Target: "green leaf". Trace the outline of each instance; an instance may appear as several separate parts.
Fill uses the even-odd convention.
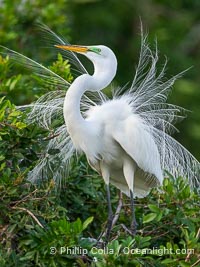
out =
[[[0,171],[2,171],[6,166],[6,162],[3,162],[0,166]]]
[[[90,217],[86,219],[83,223],[83,230],[85,230],[89,224],[93,221],[94,217]]]
[[[0,110],[0,120],[1,122],[4,118],[5,114],[5,110]]]
[[[0,155],[0,161],[3,161],[5,158],[3,155]]]
[[[22,122],[18,122],[14,125],[19,129],[23,129],[27,127],[28,126],[24,123]]]
[[[149,204],[148,206],[151,211],[155,213],[160,213],[160,209],[157,205]]]
[[[191,264],[184,262],[179,262],[179,266],[182,267],[191,267]]]
[[[150,222],[156,218],[157,214],[155,213],[150,213],[146,215],[143,217],[143,223],[147,223]]]
[[[163,212],[161,210],[159,214],[157,214],[156,221],[158,222],[162,219],[163,215]]]
[[[33,259],[34,255],[35,255],[36,251],[30,251],[26,253],[25,256],[21,257],[20,260],[23,261]]]
[[[21,112],[17,110],[14,110],[9,114],[8,119],[11,119],[11,117],[16,117],[20,115],[21,113]]]
[[[172,263],[177,262],[177,259],[165,259],[160,263],[164,264],[168,264]]]
[[[21,78],[21,77],[20,73],[18,76],[14,76],[13,79],[10,84],[10,90],[13,90],[15,87],[17,83]]]

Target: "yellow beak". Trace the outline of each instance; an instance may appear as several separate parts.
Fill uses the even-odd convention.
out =
[[[85,46],[69,45],[55,45],[55,47],[65,50],[71,51],[74,52],[81,52],[83,53],[88,51],[88,48]]]

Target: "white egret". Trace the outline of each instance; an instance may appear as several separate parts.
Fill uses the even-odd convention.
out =
[[[199,187],[200,182],[199,177],[200,164],[185,148],[168,134],[175,129],[174,123],[178,120],[183,118],[182,112],[185,110],[180,107],[166,103],[167,97],[175,81],[181,74],[175,76],[168,80],[163,80],[166,63],[158,74],[157,70],[158,52],[152,52],[147,43],[147,38],[142,35],[142,40],[139,61],[136,69],[136,73],[130,88],[114,90],[113,99],[109,99],[100,91],[109,85],[115,76],[117,68],[117,60],[112,50],[105,46],[100,45],[92,46],[71,46],[45,26],[44,31],[52,36],[56,42],[55,47],[70,58],[82,74],[71,84],[55,73],[42,65],[14,51],[7,49],[12,58],[30,68],[48,83],[52,83],[60,89],[49,92],[30,105],[29,119],[48,129],[56,128],[53,137],[49,139],[46,152],[29,175],[29,179],[33,181],[45,176],[51,172],[55,180],[60,180],[62,171],[66,170],[69,166],[69,160],[76,150],[81,151],[86,155],[89,164],[103,177],[107,189],[109,212],[107,238],[110,233],[112,222],[112,212],[109,187],[110,183],[114,185],[131,198],[131,207],[133,216],[131,227],[133,233],[136,228],[133,197],[144,197],[152,187],[162,184],[163,178],[163,170],[167,171],[176,177],[181,174],[192,187]],[[74,52],[85,56],[94,64],[94,73],[90,76]],[[53,122],[57,118],[61,119],[60,125],[56,127]],[[89,90],[96,97],[84,94]],[[56,150],[56,154],[49,152]]]
[[[83,46],[57,45],[56,47],[85,55],[94,65],[94,71],[93,75],[83,74],[76,79],[69,88],[66,94],[64,102],[63,113],[67,130],[76,149],[84,152],[91,167],[101,174],[106,185],[107,191],[109,209],[108,228],[108,237],[112,223],[112,211],[110,199],[110,183],[116,186],[123,192],[131,197],[131,205],[133,216],[131,228],[135,232],[136,222],[134,217],[133,202],[133,196],[143,196],[148,192],[151,187],[162,183],[163,177],[159,153],[157,146],[151,133],[149,132],[145,123],[134,111],[134,107],[131,103],[127,95],[120,98],[107,101],[88,110],[85,118],[81,115],[80,108],[80,103],[82,95],[87,91],[99,91],[106,87],[113,79],[116,73],[117,67],[117,60],[113,52],[107,46]]]

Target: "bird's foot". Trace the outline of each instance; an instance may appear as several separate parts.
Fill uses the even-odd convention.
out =
[[[106,246],[110,239],[110,234],[112,229],[113,223],[113,215],[111,214],[109,214],[108,220],[106,226],[104,231],[103,229],[103,231],[99,236],[97,240],[97,245],[98,243],[99,247],[104,247]],[[102,237],[103,239],[105,236],[105,241],[103,241]]]
[[[107,225],[106,235],[105,236],[105,240],[106,244],[109,242],[111,230],[112,230],[113,220],[113,214],[109,214]]]

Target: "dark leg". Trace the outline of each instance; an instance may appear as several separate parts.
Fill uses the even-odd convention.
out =
[[[131,224],[131,231],[132,235],[135,235],[136,233],[137,228],[137,224],[135,216],[134,201],[133,192],[134,191],[130,190],[130,197],[131,211],[132,215]]]
[[[106,240],[106,244],[109,241],[111,229],[112,229],[113,215],[111,203],[110,196],[110,188],[109,184],[107,185],[106,186],[107,194],[108,210],[108,220],[107,225]]]
[[[115,225],[119,217],[122,206],[123,205],[122,200],[122,194],[120,190],[119,192],[119,200],[117,208],[115,213],[112,217],[112,226],[111,228]],[[100,245],[99,247],[103,248],[101,247],[103,247],[101,241],[100,241],[102,237],[105,237],[106,235],[106,242],[110,241],[108,240],[107,239],[107,228],[106,230],[102,232],[98,238],[98,245]],[[111,212],[112,214],[112,210],[111,208]],[[107,225],[108,227],[108,222]]]

